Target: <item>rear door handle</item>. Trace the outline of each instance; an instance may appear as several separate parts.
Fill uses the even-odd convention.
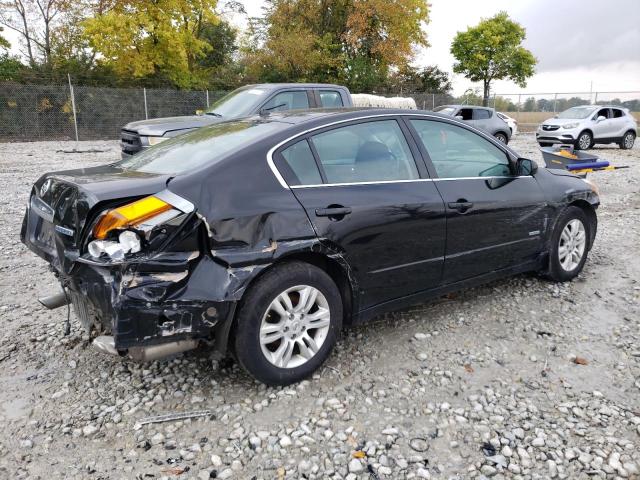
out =
[[[352,209],[349,207],[329,207],[327,208],[316,209],[315,212],[316,216],[321,217],[342,217],[351,213]]]
[[[462,201],[454,202],[449,202],[448,205],[449,208],[452,209],[459,211],[460,213],[464,213],[473,207],[473,203],[472,202],[464,201],[460,200]]]

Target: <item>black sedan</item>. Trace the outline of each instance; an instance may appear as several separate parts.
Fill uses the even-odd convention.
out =
[[[569,281],[581,272],[596,234],[599,199],[595,185],[566,172],[541,168],[489,136],[451,117],[425,112],[394,110],[343,110],[275,114],[214,125],[168,140],[130,159],[106,166],[45,174],[33,187],[22,230],[22,242],[52,265],[64,291],[41,301],[51,308],[71,302],[81,322],[98,336],[93,343],[103,351],[146,361],[206,344],[220,354],[230,350],[245,369],[264,383],[282,385],[298,381],[312,373],[327,358],[342,327],[460,289],[521,272],[537,271],[556,281]]]

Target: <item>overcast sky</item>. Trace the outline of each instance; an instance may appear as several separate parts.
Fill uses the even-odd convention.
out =
[[[590,92],[592,82],[594,91],[640,91],[640,0],[463,0],[431,0],[430,22],[426,28],[431,47],[417,51],[415,64],[423,66],[434,64],[451,73],[454,60],[448,51],[455,33],[477,24],[480,19],[489,17],[503,9],[526,28],[527,34],[525,45],[538,58],[537,73],[529,80],[526,89],[521,89],[509,81],[495,81],[494,91],[505,93]],[[248,16],[259,16],[264,0],[243,0]],[[460,75],[454,75],[454,93],[460,94],[470,87],[478,87]],[[246,18],[236,17],[232,20],[240,29],[246,24]],[[17,43],[14,35],[7,35],[13,43]]]

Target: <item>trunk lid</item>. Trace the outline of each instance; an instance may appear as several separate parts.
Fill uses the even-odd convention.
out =
[[[88,221],[104,208],[129,198],[135,198],[156,193],[166,188],[171,175],[166,175],[127,171],[111,165],[50,173],[44,175],[34,184],[23,223],[21,234],[22,241],[33,251],[48,261],[59,271],[68,273],[79,255]]]

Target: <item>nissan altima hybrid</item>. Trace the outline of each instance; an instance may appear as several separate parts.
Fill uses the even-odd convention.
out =
[[[80,322],[92,333],[97,350],[143,362],[202,346],[220,354],[231,353],[252,376],[270,385],[287,385],[308,376],[327,359],[342,328],[457,290],[521,272],[535,271],[555,281],[569,281],[581,273],[596,234],[599,199],[596,186],[568,172],[538,167],[492,137],[452,117],[429,112],[397,110],[323,110],[258,116],[209,126],[166,141],[128,159],[107,165],[44,174],[32,188],[21,232],[22,242],[50,264],[61,285],[60,293],[40,300],[50,309],[71,303]]]

